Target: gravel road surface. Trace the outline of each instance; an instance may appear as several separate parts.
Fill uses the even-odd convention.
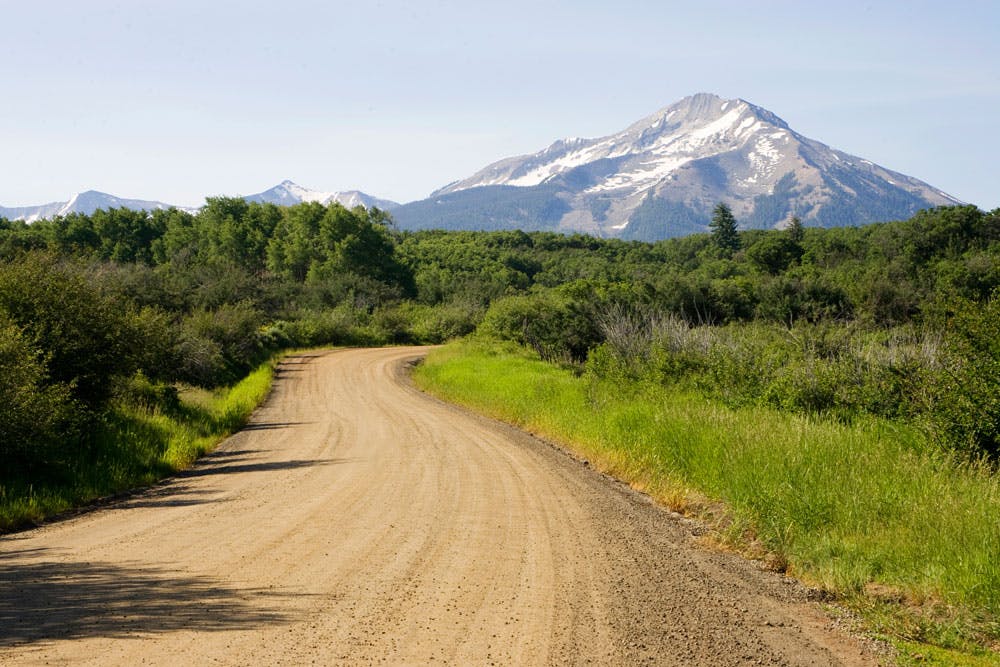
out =
[[[577,664],[614,665],[875,665],[862,643],[836,629],[800,585],[738,558],[698,547],[689,524],[657,507],[646,498],[538,439],[423,395],[409,384],[405,366],[425,353],[420,347],[307,353],[287,358],[279,368],[273,393],[244,429],[191,469],[142,493],[74,518],[0,538],[0,664],[166,665],[395,664],[512,665]]]

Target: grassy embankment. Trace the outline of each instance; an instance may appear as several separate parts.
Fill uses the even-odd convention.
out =
[[[186,467],[224,438],[241,427],[270,391],[274,366],[272,361],[264,363],[235,385],[214,391],[191,388],[180,391],[178,400],[168,407],[119,404],[112,407],[97,426],[98,432],[87,450],[79,452],[69,471],[57,478],[50,478],[42,482],[0,486],[0,533],[28,525],[98,498],[149,484]]]
[[[435,351],[415,373],[418,385],[434,394],[523,427],[568,446],[608,472],[645,491],[669,507],[708,520],[719,544],[742,551],[834,594],[864,617],[868,629],[887,636],[901,651],[900,662],[919,659],[924,664],[994,664],[998,655],[984,649],[1000,639],[1000,481],[983,466],[959,464],[930,447],[918,429],[865,417],[849,425],[758,408],[730,409],[697,395],[650,387],[609,385],[538,360],[527,353],[464,342]]]

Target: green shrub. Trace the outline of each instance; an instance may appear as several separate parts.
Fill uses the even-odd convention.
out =
[[[587,312],[587,304],[577,303],[555,289],[526,295],[506,297],[493,302],[487,311],[478,330],[485,335],[496,339],[512,341],[533,348],[543,359],[550,360],[581,362],[586,359],[588,350],[602,340],[598,328]]]
[[[262,332],[263,315],[247,301],[235,304],[224,305],[214,310],[199,310],[192,313],[181,322],[179,337],[176,346],[176,354],[179,362],[178,373],[179,379],[201,386],[210,387],[230,383],[243,376],[254,366],[260,363],[270,351],[264,347],[268,339]]]
[[[930,424],[938,439],[947,446],[973,456],[986,455],[996,460],[1000,457],[1000,292],[982,306],[967,302],[959,304],[945,340],[947,356],[933,388],[928,413]]]
[[[433,306],[410,303],[405,303],[398,307],[407,319],[410,339],[417,343],[437,344],[472,333],[483,316],[484,309],[474,304],[452,303]]]
[[[26,336],[0,313],[0,423],[0,481],[9,479],[17,472],[32,472],[62,460],[66,449],[76,444],[75,406],[71,398],[71,387],[63,383],[50,383],[43,360],[31,346]]]
[[[80,266],[45,255],[34,254],[17,261],[0,264],[0,312],[19,327],[31,347],[45,352],[47,373],[50,382],[71,387],[74,398],[90,409],[98,409],[110,396],[117,377],[129,376],[142,365],[152,343],[146,336],[152,318],[141,314],[130,302],[103,294],[86,279],[86,274]]]

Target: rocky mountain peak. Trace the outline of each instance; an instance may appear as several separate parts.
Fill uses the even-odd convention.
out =
[[[920,181],[831,148],[796,133],[777,114],[742,99],[725,99],[711,93],[699,93],[685,98],[635,122],[620,132],[596,139],[563,139],[534,154],[503,159],[431,195],[441,206],[449,203],[447,196],[459,197],[463,207],[473,207],[476,191],[493,187],[534,188],[535,193],[482,191],[491,214],[487,226],[515,226],[580,231],[597,235],[651,239],[705,230],[713,206],[721,201],[727,202],[746,227],[777,227],[794,213],[809,223],[832,226],[908,217],[921,208],[957,203],[956,199]],[[404,227],[410,210],[424,210],[412,205],[396,212]],[[516,201],[504,222],[500,201]],[[529,200],[546,218],[541,220],[524,205]],[[443,207],[419,215],[441,214]],[[429,224],[422,219],[413,219],[415,225]]]

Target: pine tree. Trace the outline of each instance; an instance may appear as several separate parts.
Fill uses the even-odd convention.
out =
[[[794,243],[799,244],[801,243],[804,237],[804,226],[801,220],[798,216],[793,215],[786,229],[789,237]]]
[[[737,229],[737,224],[730,208],[724,203],[719,202],[713,211],[712,221],[709,225],[715,244],[729,257],[740,248],[740,241]]]

